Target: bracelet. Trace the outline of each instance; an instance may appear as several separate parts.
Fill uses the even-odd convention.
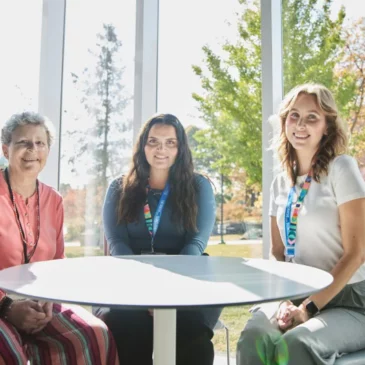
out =
[[[7,314],[13,303],[13,301],[10,297],[6,296],[5,296],[1,302],[0,305],[0,317],[1,319],[5,319],[7,318]]]

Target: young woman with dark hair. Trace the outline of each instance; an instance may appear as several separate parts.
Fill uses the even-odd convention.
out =
[[[194,172],[192,157],[184,127],[174,115],[162,114],[149,119],[143,127],[136,144],[131,166],[127,175],[113,181],[107,191],[103,212],[104,228],[111,255],[132,255],[161,253],[172,254],[202,255],[207,245],[215,220],[215,200],[210,180]],[[143,365],[152,364],[153,338],[153,321],[152,312],[140,310],[120,310],[112,309],[103,314],[103,318],[115,336],[121,363],[131,365]],[[177,311],[177,365],[212,365],[214,356],[213,346],[211,340],[213,334],[212,330],[220,314],[219,308],[189,311]],[[153,217],[161,215],[157,229],[152,227]]]

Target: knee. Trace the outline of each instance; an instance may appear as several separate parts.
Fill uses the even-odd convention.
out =
[[[96,338],[100,339],[104,338],[104,339],[109,337],[110,335],[110,331],[107,325],[104,321],[100,319],[97,319],[91,323],[89,323],[89,325]]]
[[[248,323],[241,333],[240,337],[237,344],[237,348],[239,349],[243,347],[251,347],[253,343],[257,342],[258,339],[262,339],[267,337],[268,336],[267,329],[252,324]]]
[[[251,328],[246,328],[242,331],[239,339],[237,343],[237,352],[242,352],[246,353],[255,350],[256,352],[256,348],[260,346],[259,343],[264,343],[268,341],[270,337],[268,333],[263,329],[258,327],[249,327]]]
[[[244,329],[241,333],[240,338],[238,342],[238,346],[243,347],[252,346],[252,344],[262,341],[265,342],[274,342],[279,335],[281,333],[271,326],[270,321],[261,313],[255,313],[251,319],[249,319]]]
[[[240,337],[237,343],[236,356],[238,365],[255,364],[267,363],[262,361],[269,358],[274,348],[274,344],[279,336],[275,331],[271,331],[269,326],[261,326],[261,323],[255,323],[255,319],[250,319],[245,328],[241,333]]]
[[[113,335],[111,331],[105,323],[101,320],[97,320],[89,324],[89,329],[92,333],[99,350],[100,356],[103,357],[109,358],[109,355],[113,357],[117,350],[117,344],[116,339]]]
[[[7,323],[0,319],[0,365],[26,365],[28,362],[27,357],[24,351],[23,342],[21,337],[18,331],[11,325]]]
[[[289,350],[297,349],[300,348],[300,349],[304,348],[309,345],[308,344],[308,340],[311,338],[310,333],[306,328],[297,327],[285,333],[282,337],[283,342],[285,342],[288,349]]]
[[[297,327],[287,332],[286,332],[276,344],[275,351],[275,355],[276,359],[279,363],[292,364],[296,364],[303,359],[308,355],[308,351],[311,346],[310,342],[311,340],[310,332],[306,328]]]

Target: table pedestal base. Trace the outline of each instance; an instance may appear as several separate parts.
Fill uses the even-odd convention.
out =
[[[154,336],[153,335],[154,340],[153,347],[154,347],[153,362],[154,365],[176,365],[176,309],[154,309],[154,330],[153,328]]]

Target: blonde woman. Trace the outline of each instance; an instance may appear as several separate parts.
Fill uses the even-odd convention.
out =
[[[294,301],[286,301],[258,306],[242,332],[237,347],[237,365],[274,364],[303,365],[317,364],[330,365],[342,354],[359,350],[365,347],[365,185],[356,162],[353,158],[345,154],[347,141],[334,99],[330,91],[322,85],[306,84],[294,88],[284,99],[279,110],[280,130],[280,144],[278,150],[283,172],[276,177],[272,183],[270,208],[272,253],[277,260],[293,262],[319,268],[331,273],[335,279],[329,287],[309,297]]]

